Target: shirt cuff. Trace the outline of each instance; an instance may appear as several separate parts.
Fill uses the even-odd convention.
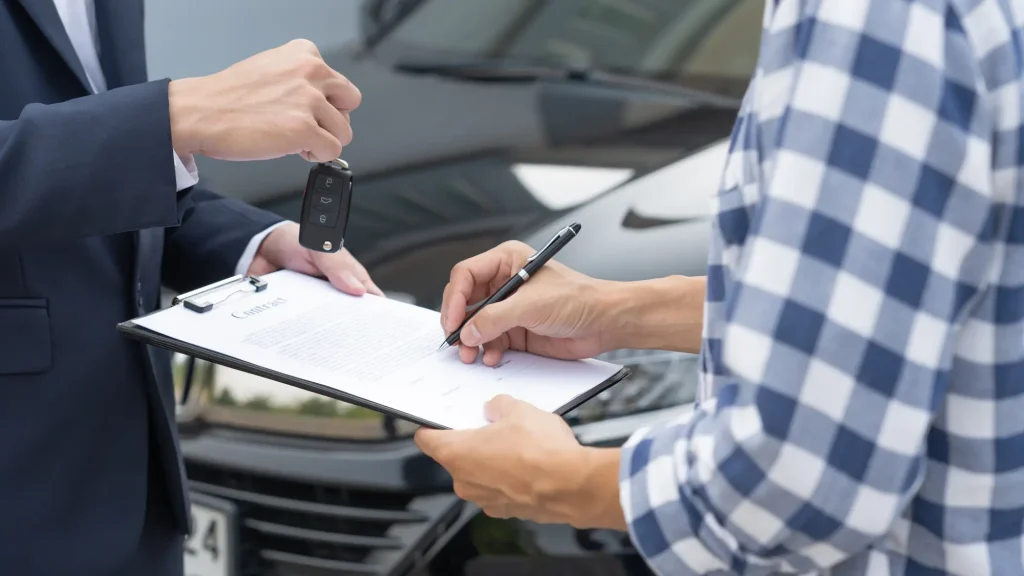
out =
[[[278,227],[289,222],[286,220],[273,225],[252,237],[237,264],[235,271],[235,275],[244,275],[248,270],[262,242],[268,234]]]
[[[198,171],[192,155],[188,155],[183,161],[175,151],[174,154],[175,171],[177,191],[179,192],[187,188],[194,186],[198,183]]]

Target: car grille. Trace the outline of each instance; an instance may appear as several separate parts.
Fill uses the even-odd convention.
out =
[[[457,518],[462,503],[452,494],[417,496],[409,493],[362,490],[324,484],[315,484],[192,463],[187,463],[187,470],[193,492],[231,501],[238,510],[238,576],[332,576],[367,575],[396,576],[409,574],[417,568],[423,554]]]

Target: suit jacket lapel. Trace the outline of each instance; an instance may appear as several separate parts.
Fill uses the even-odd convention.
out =
[[[127,85],[141,83],[148,80],[146,66],[144,33],[143,0],[94,0],[100,60],[109,89]]]
[[[55,5],[52,0],[18,0],[59,54],[71,71],[75,74],[82,86],[87,92],[91,92],[90,84],[78,57],[65,30]]]

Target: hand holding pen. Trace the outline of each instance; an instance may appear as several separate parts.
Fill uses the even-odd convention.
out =
[[[454,332],[448,336],[439,349],[443,349],[454,345],[460,341],[462,330],[471,319],[480,311],[491,304],[503,301],[514,293],[579,233],[581,225],[577,223],[573,223],[557,232],[543,248],[529,257],[523,267],[515,274],[510,277],[501,288],[483,301],[473,310],[466,317]]]
[[[498,366],[506,350],[517,350],[560,359],[577,359],[597,356],[610,343],[603,341],[602,334],[608,334],[606,322],[616,320],[616,312],[605,314],[608,302],[615,303],[618,283],[595,279],[574,271],[552,257],[581,229],[575,224],[564,229],[539,251],[521,242],[506,242],[484,253],[461,262],[453,269],[441,309],[443,330],[450,336],[442,347],[457,345],[463,362],[475,362],[483,349],[483,363],[489,366]],[[477,306],[466,306],[479,301]]]

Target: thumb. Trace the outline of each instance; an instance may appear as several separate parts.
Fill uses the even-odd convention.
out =
[[[486,419],[490,422],[497,422],[510,416],[524,406],[528,406],[528,404],[505,394],[501,394],[496,396],[484,405]]]
[[[345,293],[356,296],[361,296],[367,292],[366,286],[350,271],[344,270],[330,269],[324,272],[331,284],[336,288]]]
[[[340,258],[335,254],[330,255],[312,252],[312,260],[314,265],[327,279],[335,288],[345,293],[356,296],[361,296],[368,291],[367,286],[357,277],[353,268],[347,258]]]
[[[524,316],[528,313],[520,301],[512,298],[503,301],[488,305],[478,312],[466,325],[461,332],[460,339],[463,344],[470,346],[476,346],[494,340],[510,329],[524,325]]]
[[[420,448],[423,453],[432,458],[437,458],[437,452],[450,441],[445,431],[426,428],[419,428],[414,435],[414,442]]]

